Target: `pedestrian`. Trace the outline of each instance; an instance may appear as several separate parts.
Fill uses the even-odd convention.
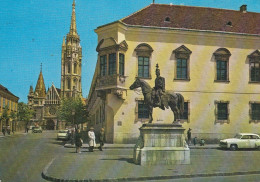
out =
[[[88,131],[89,143],[89,151],[92,152],[93,152],[94,147],[96,146],[95,137],[94,129],[95,128],[91,127],[89,133]]]
[[[196,146],[197,142],[197,137],[194,137],[193,142],[194,146]]]
[[[7,132],[9,136],[10,134],[10,125],[7,126]]]
[[[14,127],[12,127],[12,132],[14,135],[15,129],[14,131]]]
[[[29,130],[29,126],[27,126],[26,128],[26,132],[27,134]]]
[[[101,128],[100,132],[99,133],[99,138],[100,146],[98,147],[101,152],[102,150],[103,145],[104,147],[105,135],[104,128]]]
[[[188,144],[189,145],[191,145],[191,130],[193,129],[189,128],[187,132]]]
[[[5,126],[2,127],[2,132],[5,137],[6,129],[5,131]]]
[[[200,146],[204,146],[205,145],[205,141],[206,140],[202,139],[200,141]]]
[[[83,143],[83,141],[81,137],[82,137],[81,134],[80,129],[77,129],[75,135],[75,141],[76,149],[76,153],[81,153],[80,149]]]
[[[73,127],[71,130],[71,135],[70,142],[71,140],[71,145],[74,145],[75,143],[74,144],[75,140],[75,129]]]

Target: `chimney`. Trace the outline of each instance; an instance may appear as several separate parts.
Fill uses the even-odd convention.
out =
[[[246,13],[247,11],[247,5],[242,5],[240,8],[240,12]]]

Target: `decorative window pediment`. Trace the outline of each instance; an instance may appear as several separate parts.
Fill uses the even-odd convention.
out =
[[[225,48],[221,48],[217,49],[214,53],[215,59],[221,61],[228,61],[230,56],[231,56],[231,54],[229,50]]]
[[[113,50],[114,48],[114,51],[127,51],[128,47],[128,45],[125,40],[118,44],[116,40],[114,38],[110,37],[111,38],[103,39],[99,42],[97,47],[96,50],[98,52],[106,50]]]
[[[174,53],[176,58],[179,59],[187,59],[189,58],[191,53],[193,52],[187,48],[187,47],[183,45],[178,48],[174,50],[173,49],[173,53]]]
[[[260,62],[260,54],[259,50],[257,50],[255,51],[249,55],[248,54],[248,58],[250,59],[250,63],[251,61]]]
[[[150,57],[153,51],[152,47],[148,44],[144,43],[140,44],[139,44],[135,49],[137,56],[145,56]]]

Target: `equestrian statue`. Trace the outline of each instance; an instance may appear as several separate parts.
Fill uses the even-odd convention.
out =
[[[149,84],[143,80],[136,78],[135,82],[130,86],[131,91],[132,90],[141,87],[144,98],[144,103],[148,106],[149,116],[149,123],[152,123],[153,119],[152,115],[153,111],[153,108],[159,107],[160,109],[164,110],[169,108],[170,107],[174,115],[174,119],[173,123],[177,122],[179,120],[183,113],[184,109],[184,97],[179,93],[175,93],[171,91],[165,91],[165,78],[160,76],[160,70],[158,64],[156,66],[156,72],[155,87],[151,88]]]

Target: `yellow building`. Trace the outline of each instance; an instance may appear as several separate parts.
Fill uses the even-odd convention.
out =
[[[10,117],[11,113],[17,114],[18,107],[18,103],[19,97],[16,96],[12,93],[5,87],[0,84],[0,118],[2,118],[2,115],[5,109],[7,109],[7,113],[9,117],[9,119],[4,121],[3,119],[0,119],[0,130],[1,132],[3,127],[7,128],[9,125],[11,130],[16,131],[16,121],[15,119]]]
[[[115,143],[133,143],[139,135],[139,127],[148,121],[147,109],[143,102],[143,96],[140,90],[129,90],[129,86],[138,78],[142,79],[154,86],[156,64],[158,63],[161,71],[161,76],[165,78],[166,90],[172,90],[183,95],[185,100],[185,111],[181,121],[185,129],[192,128],[192,137],[204,138],[209,142],[216,141],[221,138],[233,136],[236,132],[248,132],[259,133],[260,129],[260,52],[258,51],[260,43],[260,13],[248,12],[245,4],[238,11],[232,10],[198,7],[157,4],[152,4],[127,17],[112,23],[98,27],[95,31],[98,36],[97,50],[98,54],[98,59],[88,99],[88,109],[91,115],[93,125],[98,130],[105,126],[107,141]],[[154,109],[154,123],[171,123],[173,119],[172,112]]]

